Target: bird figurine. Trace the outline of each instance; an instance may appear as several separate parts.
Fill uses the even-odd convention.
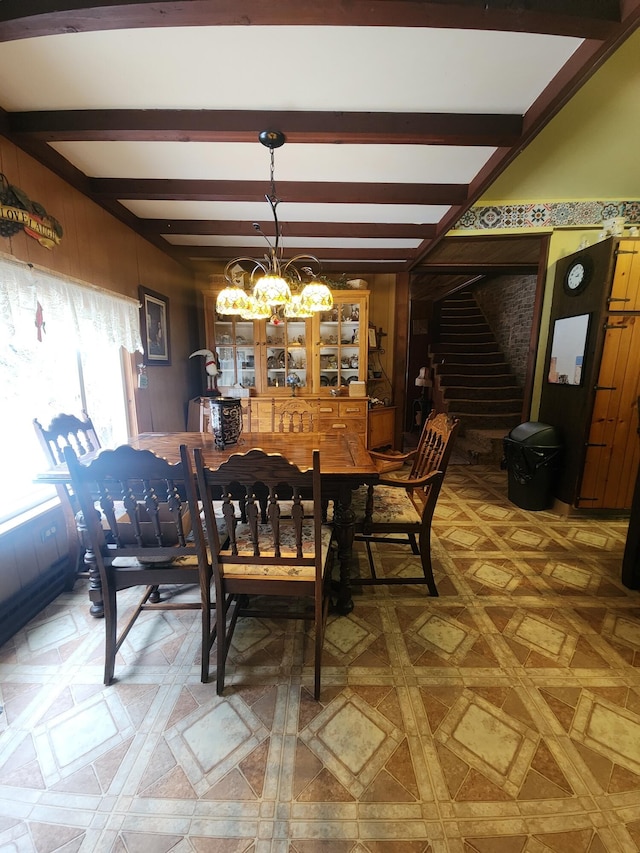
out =
[[[192,353],[189,358],[196,356],[203,356],[205,359],[205,369],[207,376],[207,396],[216,396],[220,393],[217,387],[217,378],[220,372],[220,366],[217,354],[207,349],[201,349]]]

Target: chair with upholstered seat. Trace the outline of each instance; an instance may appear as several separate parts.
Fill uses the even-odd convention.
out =
[[[405,456],[412,459],[412,465],[405,477],[400,471],[382,472],[377,483],[356,491],[351,506],[356,515],[356,540],[365,542],[371,576],[351,580],[354,585],[385,584],[426,584],[432,597],[439,595],[432,571],[430,536],[432,518],[451,453],[459,422],[444,413],[433,414],[427,419],[416,451]],[[371,543],[381,546],[386,543],[410,545],[413,554],[421,558],[422,576],[379,576],[376,571]],[[400,462],[397,456],[388,455],[389,463]],[[383,463],[385,454],[374,454]]]
[[[126,445],[112,450],[104,450],[93,460],[84,465],[69,445],[65,449],[65,457],[80,510],[79,525],[86,547],[85,562],[95,565],[101,579],[105,622],[105,655],[104,684],[110,684],[114,676],[116,656],[141,613],[148,610],[170,611],[192,609],[201,610],[201,679],[208,680],[210,650],[215,637],[215,625],[211,625],[211,573],[197,499],[193,468],[185,446],[180,447],[181,463],[171,464],[147,450],[136,450]],[[143,591],[129,618],[120,627],[118,619],[118,592],[141,586]],[[195,585],[198,596],[184,596],[188,585]],[[153,598],[159,584],[163,584],[163,597],[155,602]],[[102,513],[96,510],[96,498]],[[180,585],[175,590],[166,585]]]
[[[217,633],[217,693],[223,694],[226,663],[238,619],[245,617],[264,618],[299,618],[312,622],[314,627],[314,697],[319,698],[322,648],[328,609],[332,546],[332,528],[323,524],[321,516],[319,451],[313,451],[313,470],[301,471],[283,456],[254,449],[244,454],[234,454],[215,471],[204,466],[201,450],[195,449],[195,462],[199,492],[203,505],[207,539],[210,548],[215,588]],[[221,492],[223,496],[222,513],[226,527],[226,535],[220,535],[213,505]],[[237,499],[241,490],[246,516],[246,524],[238,518],[233,501]],[[313,507],[311,512],[305,497],[308,493]],[[266,507],[266,518],[262,516],[261,505]],[[286,507],[281,510],[280,501],[286,501]]]
[[[58,414],[45,429],[37,418],[33,420],[33,425],[47,465],[52,468],[64,464],[64,447],[72,446],[77,457],[86,458],[101,448],[101,444],[93,424],[86,411],[82,411],[82,418],[69,414]],[[60,484],[55,487],[64,512],[67,532],[70,565],[72,569],[68,584],[70,588],[77,577],[86,577],[88,573],[82,570],[84,549],[78,539],[75,521],[75,514],[79,510],[71,485]]]

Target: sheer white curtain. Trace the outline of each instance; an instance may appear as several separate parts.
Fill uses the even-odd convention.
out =
[[[33,477],[43,466],[42,452],[36,440],[32,421],[35,416],[46,427],[53,416],[61,412],[77,414],[86,406],[93,420],[102,443],[113,446],[127,439],[126,407],[121,355],[123,350],[141,351],[138,302],[13,261],[0,258],[0,394],[4,410],[0,423],[0,468],[7,477],[8,488],[0,491],[0,522],[48,498],[52,490],[33,484]]]
[[[45,271],[9,260],[0,259],[0,341],[16,340],[21,341],[34,333],[38,303],[42,306],[46,334],[55,334],[64,329],[66,335],[73,335],[78,348],[89,350],[99,341],[101,345],[123,347],[130,352],[142,351],[139,326],[139,305],[137,301],[88,285],[83,285]]]

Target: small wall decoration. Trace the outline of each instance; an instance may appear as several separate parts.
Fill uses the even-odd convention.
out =
[[[63,229],[57,219],[47,213],[43,206],[37,202],[31,201],[21,189],[9,183],[5,175],[0,172],[0,236],[10,238],[22,230],[29,236],[35,239],[44,247],[50,249],[59,244],[63,234]]]
[[[145,363],[149,365],[170,365],[169,314],[169,301],[167,297],[146,288],[140,286],[139,291],[141,306],[141,334],[144,350]]]

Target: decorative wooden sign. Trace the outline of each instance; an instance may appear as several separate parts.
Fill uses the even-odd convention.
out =
[[[19,188],[9,183],[5,175],[0,172],[0,236],[10,237],[22,230],[29,236],[35,239],[43,246],[50,249],[59,244],[63,233],[62,227],[56,219],[48,214],[42,205],[29,199],[27,195]]]

